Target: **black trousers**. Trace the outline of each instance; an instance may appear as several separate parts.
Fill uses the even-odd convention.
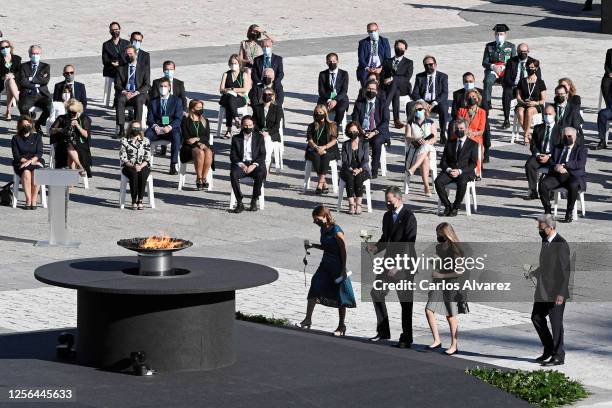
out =
[[[133,202],[140,201],[143,199],[144,194],[150,172],[150,166],[143,167],[139,173],[133,167],[122,166],[122,173],[128,178],[130,187],[130,191],[131,197]]]
[[[254,180],[253,188],[252,201],[256,200],[261,194],[261,189],[266,176],[266,171],[265,166],[257,166],[251,173],[247,174],[236,164],[232,164],[230,174],[231,185],[237,202],[242,202],[243,197],[240,186],[240,178],[249,177]]]
[[[544,353],[550,353],[555,357],[563,361],[565,356],[564,345],[564,336],[563,319],[565,304],[557,305],[553,302],[535,302],[532,310],[531,319],[544,348]],[[552,333],[548,327],[546,316],[549,317]]]
[[[566,214],[571,214],[574,208],[580,187],[580,183],[576,180],[572,180],[570,174],[548,173],[539,185],[539,194],[545,213],[551,213],[550,194],[555,188],[563,187],[567,189],[568,193]]]
[[[130,106],[134,108],[134,120],[138,121],[142,120],[143,111],[143,107],[147,100],[147,96],[142,94],[137,95],[128,100],[127,96],[120,94],[116,98],[116,124],[122,126],[125,122],[125,110],[126,106]]]
[[[448,124],[449,115],[448,110],[448,106],[447,102],[443,102],[438,104],[432,108],[431,112],[437,113],[439,118],[440,140],[441,143],[446,143],[447,139],[446,133]]]
[[[401,121],[400,112],[400,97],[402,96],[400,90],[402,83],[395,78],[388,86],[385,86],[386,98],[387,103],[386,106],[392,105],[393,121]]]
[[[42,94],[36,95],[25,95],[19,99],[18,107],[21,115],[29,115],[29,110],[34,106],[39,108],[43,111],[40,116],[36,121],[36,125],[41,127],[46,125],[46,122],[50,115],[51,111],[52,103],[51,99],[46,96]]]
[[[606,107],[612,107],[612,78],[610,78],[607,74],[602,78],[601,85],[601,89],[605,103]]]
[[[349,101],[342,99],[336,101],[336,105],[331,111],[335,112],[335,116],[334,120],[337,125],[338,132],[343,134],[345,129],[342,129],[342,122],[348,109],[349,105]]]
[[[225,94],[220,98],[219,104],[225,108],[225,112],[226,126],[229,130],[231,128],[233,119],[239,117],[238,108],[245,106],[246,102],[244,98],[240,96],[236,96]]]
[[[502,99],[502,104],[504,116],[504,121],[509,121],[510,111],[511,107],[511,103],[516,88],[513,86],[504,86],[503,88]]]
[[[377,334],[382,337],[390,337],[390,331],[388,314],[385,299],[388,294],[389,290],[376,290],[373,288],[370,292],[377,319]],[[398,290],[397,294],[400,301],[401,311],[402,333],[399,340],[412,345],[413,340],[412,325],[413,304],[412,299],[412,292]]]
[[[452,207],[456,209],[459,209],[467,190],[467,184],[469,179],[464,173],[455,179],[445,172],[441,172],[437,177],[434,183],[438,196],[446,208],[451,207],[451,204],[445,186],[454,181],[457,185],[455,201]]]
[[[324,155],[320,155],[315,152],[309,152],[306,160],[310,160],[312,163],[312,168],[315,173],[319,175],[326,175],[329,169],[329,162],[333,159],[331,151],[327,151]]]
[[[378,175],[378,171],[380,167],[380,162],[382,150],[382,144],[386,143],[387,139],[383,134],[379,133],[379,134],[369,139],[369,142],[371,150],[371,155],[372,157],[371,162],[371,166],[372,176]]]
[[[528,182],[529,192],[537,192],[537,184],[539,175],[538,172],[539,167],[545,167],[537,161],[536,157],[532,155],[528,159],[525,164],[525,172]]]
[[[340,175],[341,178],[345,183],[347,197],[362,197],[365,190],[364,186],[364,182],[369,178],[369,175],[365,170],[354,176],[351,170],[347,168],[341,170]]]

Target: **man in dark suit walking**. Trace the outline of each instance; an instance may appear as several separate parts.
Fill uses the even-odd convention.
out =
[[[170,88],[170,94],[175,96],[181,99],[184,112],[187,112],[188,108],[184,82],[175,77],[175,63],[169,60],[164,62],[162,67],[164,76],[154,80],[148,95],[149,100],[160,97],[159,91],[160,87],[160,82],[165,78],[169,80]]]
[[[411,100],[423,100],[428,103],[430,112],[438,113],[439,118],[440,140],[442,143],[446,143],[446,134],[448,119],[448,76],[444,73],[437,71],[437,62],[434,56],[427,55],[423,60],[425,71],[416,75],[414,87],[411,96]]]
[[[50,66],[40,61],[42,49],[39,45],[31,45],[29,51],[30,61],[21,63],[19,78],[19,86],[20,92],[18,105],[20,113],[23,115],[29,114],[29,110],[34,106],[39,108],[43,111],[35,124],[35,128],[37,132],[42,134],[42,128],[46,123],[51,111],[52,99],[47,85],[50,79]]]
[[[561,143],[561,139],[556,135],[559,133],[555,127],[555,107],[550,104],[546,106],[543,117],[543,123],[539,124],[534,127],[530,144],[531,155],[525,164],[525,171],[528,182],[529,190],[528,194],[523,198],[526,200],[538,199],[537,184],[539,175],[537,171],[541,168],[549,168],[551,163],[551,156],[553,148]]]
[[[257,203],[267,173],[265,163],[266,153],[264,137],[260,132],[255,130],[253,118],[249,115],[245,115],[241,121],[242,131],[233,137],[231,142],[230,161],[231,165],[230,172],[231,185],[236,198],[237,204],[233,212],[240,213],[245,210],[244,206],[242,202],[243,197],[240,187],[240,178],[249,177],[254,180],[253,187],[253,191],[249,211],[257,211]]]
[[[413,73],[413,61],[404,57],[407,47],[407,41],[400,39],[395,41],[394,47],[395,57],[387,59],[383,63],[382,78],[383,88],[386,93],[387,105],[392,104],[393,116],[394,124],[396,128],[400,129],[404,127],[400,117],[400,96],[409,95],[412,90],[410,80]]]
[[[272,48],[273,43],[269,38],[262,41],[263,54],[255,58],[253,64],[251,71],[252,86],[254,87],[266,85],[268,84],[264,84],[264,70],[268,68],[272,69],[274,71],[273,84],[274,89],[278,97],[279,93],[279,89],[282,93],[282,79],[284,78],[283,61],[282,57],[273,53]]]
[[[119,128],[118,137],[124,137],[125,110],[126,106],[132,106],[134,109],[135,120],[142,121],[143,107],[146,102],[148,92],[150,88],[150,71],[137,64],[137,49],[133,46],[127,46],[126,53],[129,59],[129,63],[118,68],[118,74],[115,79],[116,115],[116,123]]]
[[[563,145],[555,146],[552,151],[551,166],[548,173],[539,185],[539,195],[546,214],[551,214],[550,195],[554,189],[561,187],[565,188],[568,192],[565,222],[570,223],[573,221],[573,211],[579,191],[586,191],[586,164],[588,151],[587,147],[576,142],[577,137],[577,133],[576,129],[569,127],[563,128]]]
[[[555,220],[551,214],[545,214],[538,217],[538,232],[542,239],[542,245],[539,259],[539,267],[529,275],[538,278],[534,295],[534,302],[531,319],[544,348],[542,355],[534,360],[545,366],[555,366],[564,364],[565,355],[564,346],[564,334],[563,319],[565,304],[570,295],[569,291],[570,273],[570,250],[566,240],[557,233]],[[550,321],[552,332],[548,328],[546,316]]]
[[[369,142],[372,150],[371,175],[372,179],[377,178],[380,165],[380,161],[382,149],[382,145],[390,141],[390,137],[388,128],[389,124],[389,113],[388,106],[382,98],[378,97],[378,84],[374,81],[369,81],[366,86],[365,97],[356,101],[354,105],[354,109],[351,117],[353,121],[360,123],[365,133],[365,137]]]
[[[349,77],[348,72],[338,68],[338,55],[335,53],[329,53],[326,57],[326,61],[328,69],[320,72],[318,79],[318,93],[319,97],[317,103],[327,106],[328,112],[335,112],[335,121],[339,132],[344,130],[341,125],[349,105],[348,91]]]
[[[359,41],[358,48],[358,66],[356,71],[357,79],[364,88],[366,85],[368,74],[373,73],[380,75],[382,71],[382,63],[387,59],[391,58],[391,51],[388,39],[384,37],[380,36],[379,28],[376,22],[371,22],[367,26],[368,37]]]
[[[81,102],[85,111],[87,104],[87,97],[85,85],[83,83],[75,81],[75,67],[70,64],[64,67],[63,74],[65,80],[55,84],[54,88],[53,97],[53,102],[65,102],[63,95],[65,90],[70,90],[70,98],[74,98]]]
[[[478,144],[471,139],[467,138],[467,131],[468,125],[466,119],[460,118],[456,123],[456,131],[457,139],[450,142],[445,146],[440,163],[441,172],[437,177],[434,184],[438,195],[445,208],[443,216],[456,216],[463,200],[467,189],[467,183],[475,179],[475,170],[478,157]],[[451,205],[446,188],[445,186],[453,182],[457,184],[457,189],[454,204]]]
[[[385,250],[385,258],[395,258],[397,254],[402,257],[407,254],[410,258],[416,258],[416,253],[414,245],[417,235],[417,223],[416,218],[411,210],[403,204],[401,191],[399,187],[388,187],[385,194],[387,210],[383,217],[382,230],[382,235],[377,243],[369,244],[368,249],[369,253],[376,253]],[[397,347],[402,348],[410,348],[413,341],[412,328],[412,318],[413,300],[412,291],[408,290],[397,291],[402,311],[401,319],[402,323],[402,330]],[[377,318],[377,334],[369,340],[374,341],[390,339],[390,330],[385,298],[390,291],[386,289],[378,289],[373,288],[370,293],[372,298]],[[377,277],[377,281],[388,282],[396,282],[400,280],[410,281],[414,279],[415,270],[407,269],[397,269],[393,268],[385,271]]]
[[[152,142],[160,139],[171,140],[171,163],[169,173],[172,175],[177,174],[176,167],[179,157],[179,151],[181,143],[181,124],[184,112],[181,99],[174,95],[170,95],[170,79],[164,78],[160,81],[159,90],[160,97],[152,99],[148,103],[147,129],[144,135]]]

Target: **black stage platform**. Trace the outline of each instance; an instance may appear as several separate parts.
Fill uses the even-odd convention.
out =
[[[465,367],[477,365],[465,360],[434,353],[398,349],[384,345],[244,322],[236,322],[234,336],[237,357],[236,364],[210,371],[185,371],[158,374],[151,377],[139,377],[54,361],[54,350],[58,331],[0,335],[0,388],[5,395],[0,396],[0,407],[89,407],[206,408],[335,407],[351,408],[452,407],[470,408],[487,407],[531,407],[525,402],[517,399],[464,373]],[[6,391],[12,388],[36,387],[74,389],[77,401],[54,403],[28,403],[23,401],[13,404],[7,402]]]

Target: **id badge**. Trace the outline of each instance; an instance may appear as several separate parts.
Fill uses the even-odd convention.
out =
[[[170,123],[169,116],[162,116],[162,125],[169,125]]]
[[[330,96],[330,100],[331,98],[332,100],[336,98],[337,94],[336,91],[332,91]]]

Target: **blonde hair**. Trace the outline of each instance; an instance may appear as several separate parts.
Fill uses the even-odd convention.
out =
[[[465,95],[466,102],[468,101],[470,93],[471,94],[475,94],[477,99],[477,106],[480,105],[480,104],[482,100],[482,96],[478,90],[476,89],[471,89],[466,92]]]
[[[335,122],[329,120],[329,114],[328,110],[326,106],[322,104],[317,104],[313,110],[313,114],[318,110],[323,111],[324,115],[324,126],[327,125],[329,137],[337,137],[337,128]],[[314,121],[314,128],[318,131],[319,126],[318,122]]]
[[[570,78],[565,77],[560,79],[559,78],[558,84],[560,85],[564,85],[561,83],[565,82],[569,85],[569,89],[566,89],[569,95],[571,96],[575,96],[577,91],[575,86],[573,82]]]
[[[74,98],[72,98],[67,101],[64,104],[67,111],[72,107],[76,107],[76,111],[78,115],[82,114],[83,110],[83,106],[81,102]]]

